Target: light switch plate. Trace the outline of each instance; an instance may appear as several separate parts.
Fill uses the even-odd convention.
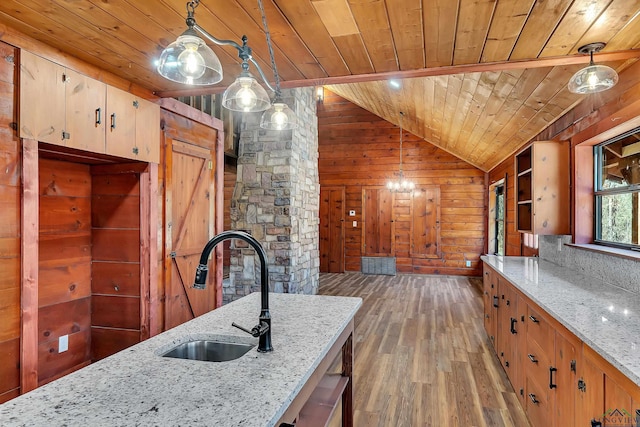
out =
[[[68,350],[68,335],[64,335],[59,337],[58,349],[58,353],[60,353],[64,352]]]
[[[353,227],[357,227],[357,221],[353,221]]]

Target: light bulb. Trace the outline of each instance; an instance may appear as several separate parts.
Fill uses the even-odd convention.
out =
[[[587,82],[590,88],[595,88],[599,83],[599,78],[596,71],[595,70],[589,74],[587,78]]]
[[[287,114],[283,110],[285,105],[280,103],[275,103],[274,106],[275,111],[271,117],[271,121],[275,126],[278,130],[282,129],[287,126],[288,120]]]
[[[256,96],[255,92],[250,88],[252,81],[251,79],[242,78],[241,83],[241,89],[237,93],[238,102],[240,106],[245,110],[243,111],[248,111],[256,105]]]
[[[178,69],[180,73],[188,79],[194,80],[203,76],[206,70],[205,62],[203,57],[198,51],[198,43],[188,39],[184,42],[185,49],[178,57]]]
[[[393,183],[390,181],[388,181],[387,184],[387,188],[390,190],[394,189],[393,188]]]

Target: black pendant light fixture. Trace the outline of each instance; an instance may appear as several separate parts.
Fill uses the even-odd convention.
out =
[[[615,70],[608,66],[594,63],[593,55],[603,49],[607,45],[602,42],[596,42],[581,46],[578,50],[579,54],[590,54],[590,62],[588,66],[580,70],[573,75],[569,81],[568,88],[570,92],[578,94],[586,94],[595,93],[607,90],[615,86],[618,81],[618,76]]]

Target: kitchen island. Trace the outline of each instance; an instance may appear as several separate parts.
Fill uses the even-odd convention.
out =
[[[0,406],[0,426],[66,425],[71,426],[132,426],[136,425],[189,426],[203,425],[216,426],[276,426],[283,422],[292,422],[335,357],[340,351],[352,358],[353,319],[362,302],[361,298],[269,293],[274,352],[259,354],[256,350],[258,340],[231,326],[232,321],[249,329],[257,323],[260,306],[260,292],[249,295],[10,401]],[[202,339],[252,344],[254,348],[238,359],[224,362],[195,361],[160,356],[180,343]],[[352,391],[350,383],[344,394],[349,402]],[[343,366],[352,362],[343,359]]]

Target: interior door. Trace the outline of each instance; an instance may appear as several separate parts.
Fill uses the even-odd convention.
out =
[[[195,273],[203,247],[214,234],[214,177],[212,165],[212,155],[210,150],[167,137],[166,164],[165,213],[167,217],[165,223],[165,274],[169,275],[170,280],[165,283],[165,330],[173,327],[216,308],[216,299],[214,281],[215,262],[212,258],[209,263],[209,274],[205,291],[192,288]]]
[[[363,217],[364,221],[362,229],[363,233],[362,239],[363,243],[363,256],[379,256],[383,257],[394,256],[394,250],[393,239],[394,231],[392,218],[393,210],[393,194],[385,187],[365,187],[363,190]]]
[[[411,238],[410,255],[413,258],[440,258],[440,189],[436,186],[416,188],[412,193],[411,210],[411,229],[410,234]]]
[[[321,187],[320,192],[320,210],[319,214],[320,224],[320,272],[339,273],[344,272],[344,202],[345,192],[344,187]]]

